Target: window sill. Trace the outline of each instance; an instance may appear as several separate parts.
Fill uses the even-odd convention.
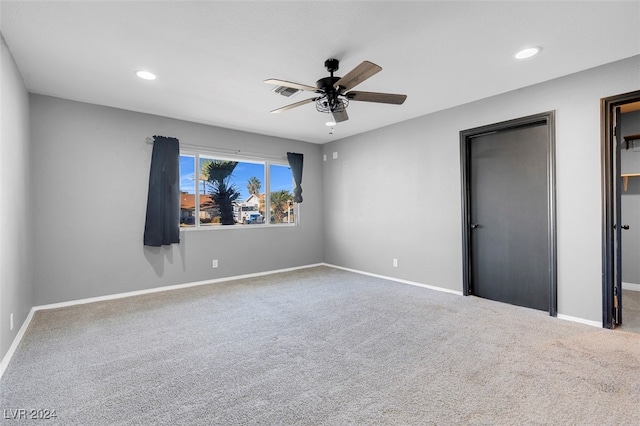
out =
[[[188,232],[201,231],[221,231],[236,230],[257,229],[276,228],[274,229],[283,228],[295,227],[298,225],[295,223],[284,223],[282,224],[272,224],[268,225],[264,224],[246,225],[220,225],[196,227],[180,227],[180,232],[184,231]]]

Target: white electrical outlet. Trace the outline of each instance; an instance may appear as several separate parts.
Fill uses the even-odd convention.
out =
[[[14,327],[14,323],[13,314],[12,312],[10,315],[10,331],[12,331]]]
[[[395,259],[394,257],[392,264],[393,262],[393,267],[398,267],[398,259]]]
[[[212,260],[212,268],[218,268],[218,261],[219,260],[216,259]]]
[[[337,159],[338,157],[338,152],[333,152],[333,159]]]
[[[327,157],[326,154],[323,154],[323,161],[327,161]]]

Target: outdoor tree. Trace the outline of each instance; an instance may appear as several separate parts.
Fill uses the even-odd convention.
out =
[[[238,162],[232,161],[213,160],[206,165],[206,173],[202,174],[206,176],[211,188],[211,195],[216,205],[220,211],[220,223],[223,225],[234,225],[233,208],[233,203],[241,194],[236,185],[230,182],[230,178]]]
[[[247,180],[247,189],[250,195],[257,195],[260,193],[261,185],[261,181],[256,177],[254,176]]]
[[[270,196],[271,198],[271,207],[275,223],[282,223],[289,207],[289,202],[293,200],[293,196],[289,191],[285,190],[279,190],[281,191],[271,192]]]
[[[210,159],[201,159],[201,166],[200,175],[198,178],[202,183],[203,186],[202,191],[203,194],[207,192],[205,187],[206,185],[209,181],[209,165],[214,161]]]

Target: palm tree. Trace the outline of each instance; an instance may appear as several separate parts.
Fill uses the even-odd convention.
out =
[[[275,223],[284,223],[284,217],[287,211],[289,205],[289,201],[293,199],[292,195],[289,191],[285,190],[279,190],[281,191],[271,192],[270,196],[271,198],[271,206]]]
[[[206,187],[205,189],[206,184],[209,180],[209,170],[208,172],[209,165],[214,161],[211,159],[201,159],[201,167],[199,179],[203,182],[203,192],[201,193],[205,194],[206,192]]]
[[[248,179],[247,184],[247,188],[250,195],[258,195],[260,191],[261,187],[261,183],[259,179],[255,176]]]
[[[220,223],[223,225],[234,225],[233,208],[233,203],[241,194],[236,185],[230,182],[230,177],[238,162],[233,161],[211,160],[206,166],[206,173],[203,173],[206,177],[211,186],[211,195],[216,205],[220,211]]]

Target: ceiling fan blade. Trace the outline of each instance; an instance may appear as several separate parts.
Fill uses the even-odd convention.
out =
[[[331,113],[336,123],[342,122],[348,120],[349,118],[346,109],[342,109],[341,111]]]
[[[343,92],[349,90],[382,70],[380,66],[368,61],[364,61],[349,72],[334,84],[334,88],[337,89],[342,88]]]
[[[356,91],[352,91],[345,94],[348,99],[351,100],[356,101],[373,102],[399,105],[403,104],[407,97],[407,95],[398,94],[382,93],[370,92]]]
[[[317,98],[310,98],[282,107],[271,111],[271,113],[278,113],[282,112],[310,103],[315,102]]]
[[[310,91],[315,92],[319,90],[315,87],[298,83],[292,82],[276,79],[268,79],[263,82],[275,85],[288,87],[296,89]]]

